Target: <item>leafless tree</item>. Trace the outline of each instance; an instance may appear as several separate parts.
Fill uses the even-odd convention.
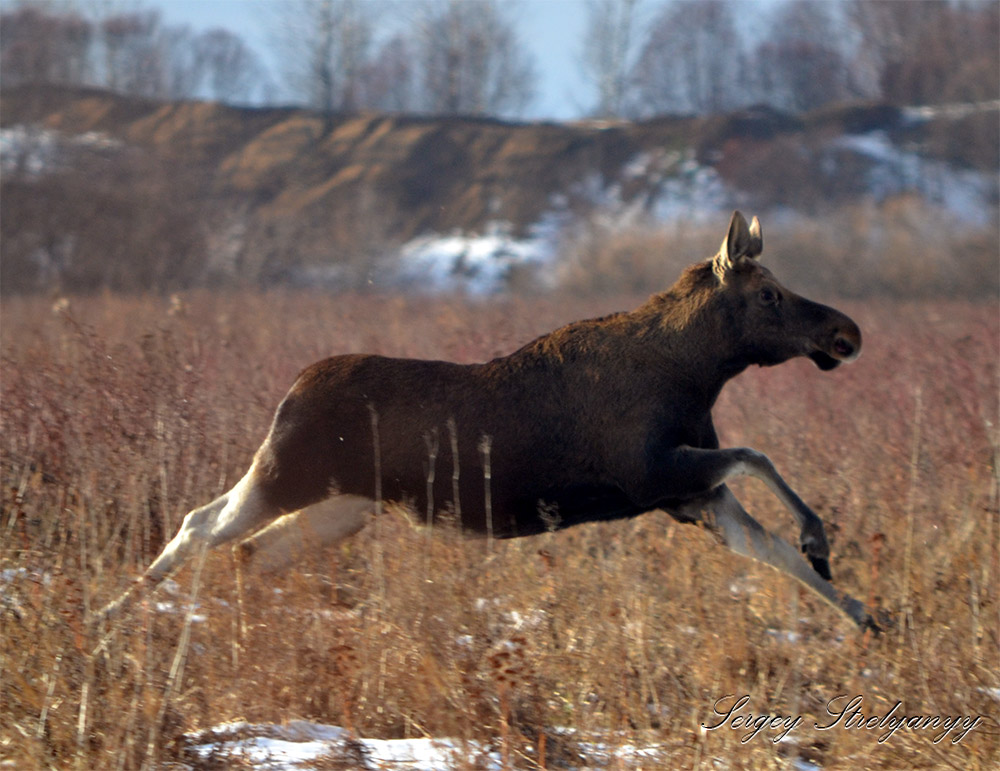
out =
[[[249,99],[263,76],[263,68],[258,58],[240,37],[224,29],[216,28],[199,34],[191,44],[198,70],[202,72],[207,90],[211,97],[220,101],[237,102]]]
[[[655,20],[635,67],[634,78],[639,104],[636,112],[640,115],[667,112],[713,113],[732,108],[747,100],[742,88],[744,65],[742,39],[737,30],[733,0],[671,0]]]
[[[364,106],[371,108],[395,112],[405,112],[415,108],[415,79],[413,45],[403,34],[396,34],[382,44],[367,67],[363,77],[364,91]]]
[[[638,10],[643,0],[588,0],[588,20],[582,59],[584,67],[598,94],[598,100],[593,112],[597,117],[619,117],[625,114],[629,83],[629,77],[638,30]]]
[[[926,0],[922,2],[896,2],[892,0],[849,0],[844,7],[846,16],[853,31],[859,38],[858,49],[853,63],[858,77],[873,96],[881,96],[882,78],[887,69],[905,58],[907,50],[911,49],[923,29],[948,6],[947,0]]]
[[[275,42],[285,67],[284,78],[293,93],[309,105],[327,112],[359,108],[363,89],[361,79],[366,69],[372,40],[372,16],[374,5],[364,0],[290,0],[279,5],[274,23]]]
[[[469,114],[516,115],[523,111],[533,97],[535,77],[534,62],[519,42],[512,20],[499,0],[444,0],[426,5],[416,26],[414,47],[420,82],[418,108],[430,112],[452,114]]]
[[[887,0],[852,0],[845,7],[848,20],[859,39],[857,63],[871,91],[882,98],[901,104],[930,104],[945,101],[974,101],[998,98],[1000,87],[1000,7],[994,0],[958,2],[937,0],[915,3],[891,2]]]
[[[205,65],[196,46],[198,38],[187,25],[183,26],[161,26],[150,40],[150,46],[156,57],[162,61],[162,83],[157,95],[172,99],[190,98],[197,95],[205,77]]]
[[[792,110],[808,110],[832,101],[840,101],[861,94],[852,81],[842,42],[843,36],[838,33],[835,5],[811,0],[792,0],[779,8],[769,25],[769,35],[755,50],[753,72],[758,80],[757,87],[763,101]]]
[[[86,19],[74,13],[58,14],[47,11],[45,6],[22,5],[0,14],[0,70],[4,83],[10,85],[27,82],[41,82],[71,84],[81,84],[87,81],[89,70],[88,52],[94,32],[93,27]]]
[[[167,63],[161,35],[159,14],[156,10],[116,15],[105,18],[100,25],[105,54],[105,85],[113,90],[141,96],[159,97],[168,95],[167,80]]]
[[[914,37],[899,59],[888,64],[882,73],[881,84],[884,97],[898,103],[919,104],[996,99],[1000,94],[1000,7],[996,3],[942,7],[937,15],[928,21]]]

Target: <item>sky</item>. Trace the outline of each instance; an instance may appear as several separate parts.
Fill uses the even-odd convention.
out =
[[[581,75],[581,52],[586,26],[587,0],[518,0],[512,13],[523,43],[533,54],[539,81],[535,99],[523,118],[538,120],[567,120],[580,117],[594,101],[593,91]],[[268,16],[282,0],[154,0],[142,5],[160,10],[163,21],[168,24],[185,24],[198,31],[214,27],[224,27],[242,37],[264,61],[276,81],[281,77],[272,54],[267,32]],[[402,0],[396,3],[397,11],[405,3],[413,0]]]

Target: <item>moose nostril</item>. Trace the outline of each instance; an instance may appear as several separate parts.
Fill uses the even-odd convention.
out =
[[[855,351],[855,345],[844,337],[838,337],[834,342],[834,349],[837,355],[845,358],[853,355]]]

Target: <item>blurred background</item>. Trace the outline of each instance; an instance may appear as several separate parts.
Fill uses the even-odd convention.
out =
[[[1,291],[10,293],[175,292],[195,287],[316,287],[331,290],[602,293],[661,289],[717,240],[734,207],[762,216],[768,257],[792,286],[844,295],[996,297],[1000,123],[1000,4],[991,1],[781,0],[215,0],[31,0],[0,3]]]

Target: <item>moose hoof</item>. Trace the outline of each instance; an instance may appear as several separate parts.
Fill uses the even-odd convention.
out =
[[[865,621],[864,628],[871,630],[875,637],[879,637],[883,632],[895,630],[896,626],[896,622],[892,615],[887,611],[882,609],[878,609],[872,614],[867,615]]]
[[[832,581],[832,575],[829,561],[825,558],[812,556],[807,554],[810,562],[814,570],[824,579],[828,581]]]

